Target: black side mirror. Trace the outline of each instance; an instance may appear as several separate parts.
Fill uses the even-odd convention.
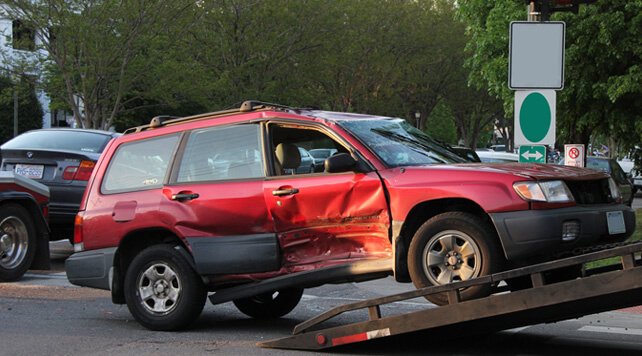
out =
[[[354,170],[358,162],[350,155],[346,153],[339,153],[330,157],[325,160],[325,172],[332,173],[346,172],[349,171]]]

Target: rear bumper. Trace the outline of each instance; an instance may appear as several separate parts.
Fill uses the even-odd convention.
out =
[[[630,207],[621,204],[617,205],[583,206],[548,210],[532,210],[489,214],[499,235],[507,260],[540,256],[550,256],[560,252],[569,251],[577,247],[618,242],[631,235],[635,229],[635,213]],[[625,231],[620,233],[609,233],[609,226],[607,222],[607,212],[622,212],[624,223]],[[577,238],[571,241],[562,241],[562,227],[564,223],[572,221],[579,223],[579,234]]]
[[[56,185],[49,185],[50,193],[50,222],[58,224],[68,223],[73,226],[75,216],[79,209],[80,203],[86,186],[70,185],[66,186]]]
[[[68,280],[75,285],[101,289],[110,290],[113,273],[113,265],[114,257],[117,247],[80,252],[72,254],[65,262],[65,268]]]

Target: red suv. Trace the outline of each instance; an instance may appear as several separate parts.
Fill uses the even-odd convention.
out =
[[[633,232],[635,221],[633,210],[623,204],[617,186],[607,174],[586,169],[551,165],[470,163],[401,119],[295,108],[249,101],[237,109],[176,119],[154,118],[149,125],[133,128],[109,143],[94,170],[76,218],[74,240],[76,252],[66,262],[67,277],[73,284],[111,290],[114,303],[126,303],[134,317],[147,328],[158,330],[182,329],[198,317],[208,296],[213,304],[232,300],[242,312],[255,318],[279,317],[293,310],[305,289],[323,284],[366,280],[393,274],[397,280],[422,287],[466,280],[532,262],[545,260],[580,246],[623,240]],[[336,150],[324,163],[323,172],[296,173],[301,161],[299,148]],[[465,288],[462,298],[474,298],[490,294],[489,286]],[[431,300],[439,304],[447,303],[446,295],[434,295]]]

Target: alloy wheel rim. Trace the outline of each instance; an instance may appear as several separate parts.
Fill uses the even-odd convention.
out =
[[[140,302],[147,311],[153,314],[162,315],[169,313],[175,309],[182,291],[182,287],[181,282],[176,272],[167,263],[156,263],[149,266],[144,272],[139,275],[137,282],[138,293],[140,298]]]
[[[472,237],[460,231],[452,230],[449,230],[440,232],[432,237],[426,245],[422,254],[422,266],[425,274],[432,285],[442,285],[458,281],[468,280],[479,276],[481,268],[481,255],[480,250]]]
[[[27,253],[28,245],[28,233],[25,225],[19,218],[10,215],[0,222],[1,233],[0,240],[0,267],[7,269],[13,269],[20,265],[23,261]]]

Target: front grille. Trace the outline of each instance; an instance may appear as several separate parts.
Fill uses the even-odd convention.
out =
[[[611,195],[608,179],[600,179],[602,180],[572,181],[567,181],[565,182],[572,193],[577,204],[602,204],[615,202]]]

